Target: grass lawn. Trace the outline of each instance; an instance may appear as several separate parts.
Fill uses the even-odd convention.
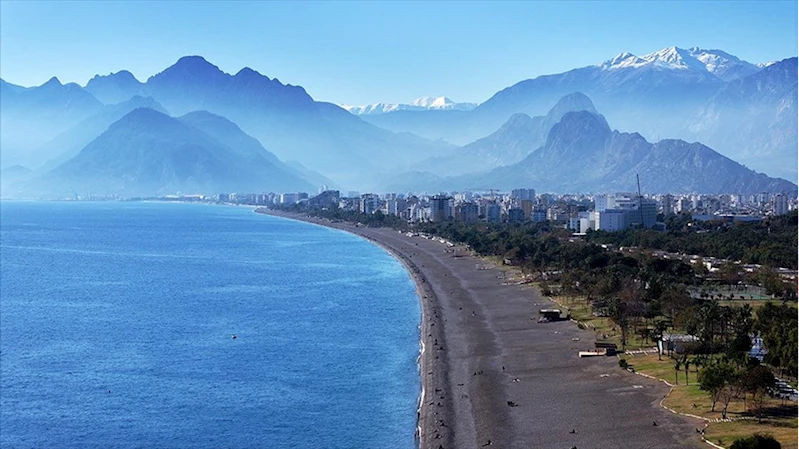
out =
[[[797,449],[797,417],[791,418],[781,418],[764,420],[763,424],[758,424],[757,421],[740,421],[717,423],[711,424],[706,430],[705,437],[710,441],[725,447],[729,447],[735,439],[759,433],[770,434],[781,443],[782,449]]]
[[[572,318],[577,321],[588,329],[595,332],[597,340],[616,343],[620,351],[621,349],[621,332],[619,327],[608,317],[598,317],[593,314],[593,310],[586,300],[578,297],[558,296],[553,296],[549,297],[560,305],[562,309],[568,310]],[[643,339],[631,328],[628,332],[626,349],[630,350],[635,349],[648,348],[654,348],[656,343],[648,339]]]
[[[755,420],[743,420],[710,424],[706,430],[706,437],[712,442],[727,447],[737,438],[758,433],[770,433],[782,444],[783,449],[797,449],[797,403],[787,402],[785,406],[780,400],[771,400],[766,406],[781,416],[766,418],[761,425]],[[711,411],[712,405],[709,394],[699,389],[696,378],[695,368],[691,368],[688,377],[688,385],[685,384],[685,371],[681,370],[679,376],[679,384],[676,384],[663,404],[677,412],[695,415],[711,419],[721,418],[722,403],[717,403],[715,411]],[[625,355],[628,364],[634,367],[636,371],[666,380],[674,385],[674,360],[664,356],[660,362],[656,355],[633,356]],[[745,402],[741,399],[731,401],[726,416],[733,418],[747,416]]]

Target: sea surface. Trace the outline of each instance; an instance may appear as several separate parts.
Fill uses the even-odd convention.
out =
[[[0,447],[17,448],[396,448],[415,448],[416,409],[420,388],[418,365],[420,309],[411,279],[400,263],[380,248],[347,233],[308,224],[256,214],[249,208],[186,204],[101,202],[0,202]]]

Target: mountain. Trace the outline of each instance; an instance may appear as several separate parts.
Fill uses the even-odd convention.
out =
[[[109,102],[131,95],[149,97],[177,116],[201,109],[225,117],[236,123],[243,131],[256,138],[280,158],[298,161],[310,170],[324,173],[335,181],[351,188],[365,188],[378,182],[388,172],[410,165],[424,157],[441,153],[451,148],[451,144],[423,139],[408,133],[394,133],[367,123],[333,104],[314,101],[302,87],[283,83],[265,76],[249,68],[244,68],[234,75],[227,74],[200,56],[186,56],[142,84],[126,71],[92,78],[85,89],[73,84],[66,87],[76,95],[81,94],[91,101],[91,108],[67,114],[69,121],[62,123],[52,117],[59,112],[57,95],[50,95],[47,106],[34,110],[20,98],[28,99],[50,85],[18,91],[11,85],[3,85],[3,113],[2,142],[4,166],[29,162],[34,158],[29,153],[90,116],[99,113],[103,106],[90,92]],[[44,164],[45,160],[37,160],[36,165]],[[74,106],[77,100],[65,103]]]
[[[112,124],[137,108],[149,108],[167,114],[166,110],[157,102],[149,97],[134,96],[128,100],[118,104],[105,106],[95,114],[86,118],[71,128],[65,131],[43,145],[28,152],[25,162],[28,167],[45,171],[49,170],[65,162],[78,154],[80,150],[105,131]]]
[[[27,183],[23,191],[28,195],[68,195],[72,192],[122,195],[127,196],[147,196],[178,193],[196,193],[282,191],[310,190],[313,186],[295,175],[250,137],[243,134],[236,126],[225,119],[203,112],[176,119],[150,108],[138,108],[124,116],[86,146],[72,159]],[[204,132],[189,124],[202,124]]]
[[[413,111],[434,110],[452,110],[467,111],[475,108],[478,105],[474,103],[456,103],[446,97],[420,97],[407,104],[400,104],[380,103],[362,106],[340,105],[342,108],[355,115],[372,115],[405,110]]]
[[[0,80],[0,96],[5,95],[12,95],[20,92],[26,90],[25,87],[9,83],[1,79]]]
[[[16,192],[15,186],[19,183],[25,182],[33,176],[34,172],[26,167],[18,165],[14,165],[0,170],[0,198],[13,198]]]
[[[39,146],[88,117],[98,112],[103,106],[97,99],[78,85],[73,83],[63,84],[54,77],[40,86],[25,88],[4,82],[0,85],[2,98],[0,105],[0,165],[5,167],[24,163],[27,158],[27,152]]]
[[[339,187],[335,182],[318,172],[309,169],[297,161],[285,161],[286,166],[292,169],[303,178],[307,180],[315,186],[324,187],[327,189],[338,189]]]
[[[142,89],[142,93],[153,97],[174,114],[183,114],[197,110],[205,110],[226,117],[234,122],[282,159],[296,160],[312,170],[324,173],[338,183],[345,183],[353,187],[372,185],[380,179],[382,172],[409,165],[424,155],[437,154],[451,147],[443,142],[433,142],[410,135],[393,133],[367,123],[333,104],[314,101],[302,87],[282,83],[276,79],[271,79],[249,68],[244,68],[234,75],[229,75],[199,56],[182,57],[177,63],[148,79]]]
[[[515,113],[523,113],[532,117],[545,114],[548,107],[563,96],[573,92],[582,92],[591,97],[598,108],[623,129],[634,129],[653,137],[660,135],[678,135],[683,126],[686,113],[694,110],[724,84],[726,78],[759,70],[755,66],[718,50],[684,49],[671,47],[640,57],[625,52],[598,64],[575,69],[560,74],[546,75],[522,81],[500,91],[474,109],[462,114],[435,115],[425,111],[401,114],[400,111],[363,117],[369,122],[396,132],[403,131],[411,132],[427,138],[439,138],[462,145],[487,135],[497,129]]]
[[[441,175],[454,175],[487,170],[520,161],[544,143],[550,130],[567,112],[583,110],[596,113],[595,107],[588,97],[581,93],[573,93],[562,97],[546,115],[532,118],[522,113],[515,114],[494,133],[462,147],[454,149],[445,155],[427,159],[412,167],[415,169],[432,171]]]
[[[265,149],[258,140],[244,133],[236,124],[225,118],[206,111],[195,111],[182,116],[179,120],[207,134],[229,148],[235,155],[244,160],[248,167],[269,175],[270,181],[274,191],[297,189],[297,178],[302,179],[305,185],[319,186],[330,181],[303,167],[298,163],[286,164],[281,161],[273,154]]]
[[[133,74],[125,70],[107,75],[97,75],[90,79],[84,89],[93,95],[100,101],[106,104],[116,104],[127,100],[141,92],[142,84]]]
[[[793,179],[797,179],[797,115],[797,58],[790,58],[770,65],[753,75],[727,83],[702,105],[695,114],[691,116],[686,125],[694,138],[716,148],[725,148],[725,153],[756,169]]]
[[[768,155],[786,152],[788,147],[796,148],[795,120],[777,120],[775,110],[786,111],[782,117],[788,117],[795,99],[796,77],[787,76],[780,79],[782,86],[774,90],[783,93],[779,105],[769,104],[766,114],[756,107],[757,120],[749,120],[753,112],[742,109],[726,114],[712,114],[714,107],[730,92],[745,86],[755,85],[759,75],[766,69],[781,63],[763,63],[753,64],[721,50],[708,50],[695,47],[688,49],[670,47],[642,56],[624,53],[595,65],[574,69],[563,73],[540,76],[517,83],[500,91],[471,111],[396,111],[385,114],[362,116],[366,121],[395,132],[410,132],[429,139],[442,139],[460,145],[466,145],[495,131],[514,114],[523,113],[531,117],[543,114],[547,108],[565,94],[577,91],[587,94],[608,119],[621,130],[638,132],[651,141],[669,138],[705,141],[721,153],[744,162],[760,171],[794,177],[793,172],[784,171],[779,167],[796,167],[795,159],[768,164]],[[750,157],[741,150],[741,143],[751,142],[753,148],[763,147],[762,157]],[[736,129],[734,133],[725,133],[725,129]],[[712,124],[717,116],[719,124]],[[756,95],[765,93],[755,90]]]
[[[622,53],[611,59],[598,65],[604,70],[614,70],[632,68],[656,67],[671,70],[702,72],[706,71],[725,81],[729,81],[742,78],[755,73],[759,71],[759,67],[720,50],[706,50],[695,47],[686,50],[675,47],[670,47],[640,57],[627,53]]]
[[[700,193],[719,194],[723,193],[796,192],[797,185],[782,179],[771,178],[753,171],[701,144],[669,139],[653,144],[637,133],[627,133],[611,130],[603,116],[587,111],[567,112],[549,132],[546,143],[519,162],[487,172],[435,180],[414,189],[444,190],[455,189],[509,189],[521,186],[534,186],[539,190],[557,192],[601,192],[634,190],[636,186],[636,174],[640,174],[642,190],[651,193]]]

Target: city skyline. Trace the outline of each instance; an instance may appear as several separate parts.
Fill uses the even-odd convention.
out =
[[[599,63],[621,52],[643,55],[669,46],[721,49],[755,64],[796,56],[796,2],[640,2],[566,3],[546,2],[489,4],[480,2],[416,4],[398,3],[339,3],[175,2],[157,3],[135,2],[94,3],[2,1],[0,5],[0,35],[2,42],[0,75],[5,81],[25,86],[40,85],[55,75],[62,81],[84,85],[94,75],[129,70],[142,82],[185,55],[201,55],[231,74],[246,66],[285,83],[303,86],[317,100],[351,104],[384,102],[405,103],[422,96],[447,96],[457,102],[483,102],[499,90],[525,79]]]

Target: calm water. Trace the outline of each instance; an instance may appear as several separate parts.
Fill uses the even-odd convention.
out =
[[[111,203],[2,203],[0,209],[0,444],[4,447],[138,447],[413,448],[419,385],[417,365],[419,307],[410,277],[388,253],[352,235],[311,225],[259,215],[246,208],[177,204]]]

